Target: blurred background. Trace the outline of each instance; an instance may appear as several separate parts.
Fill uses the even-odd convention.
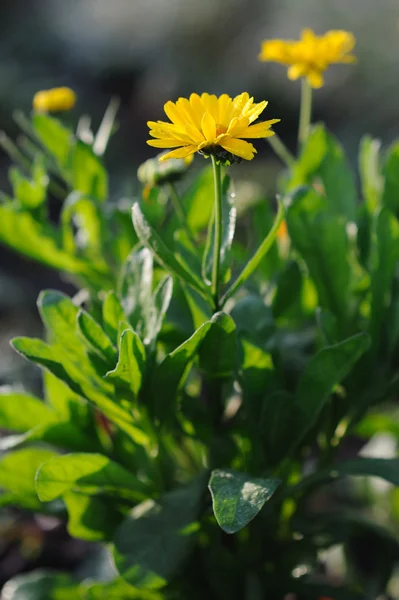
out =
[[[94,127],[98,126],[111,97],[120,97],[119,130],[111,141],[106,157],[113,197],[133,193],[137,189],[136,170],[141,161],[154,155],[154,150],[145,144],[147,133],[146,121],[161,118],[165,101],[196,92],[227,93],[233,96],[248,90],[257,100],[269,99],[265,118],[282,118],[277,130],[289,146],[294,150],[298,115],[300,85],[287,80],[285,67],[259,63],[257,57],[263,38],[297,38],[303,27],[312,27],[319,35],[329,29],[347,29],[355,33],[358,64],[333,66],[326,74],[326,85],[314,95],[314,120],[324,120],[344,144],[351,160],[355,162],[359,139],[366,130],[386,144],[399,135],[399,1],[393,0],[207,0],[0,0],[0,128],[13,138],[19,133],[12,117],[14,109],[30,112],[33,94],[38,90],[63,85],[73,87],[79,98],[77,108],[67,118],[75,122],[80,114],[89,113],[92,117]],[[42,335],[34,301],[42,288],[54,287],[71,292],[72,288],[55,273],[19,257],[0,247],[0,385],[19,384],[36,392],[39,387],[38,371],[11,352],[8,341],[15,335]],[[33,522],[18,514],[19,529],[8,530],[10,515],[3,512],[0,521],[0,585],[15,573],[38,565],[68,567],[80,561],[85,551],[85,544],[67,539],[57,524]],[[238,178],[253,177],[268,190],[273,190],[273,173],[278,165],[266,145],[258,144],[260,153],[266,160],[236,168]],[[0,149],[0,189],[8,191],[8,157]],[[64,540],[62,552],[55,552],[60,539]]]

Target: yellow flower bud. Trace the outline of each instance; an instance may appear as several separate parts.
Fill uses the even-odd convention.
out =
[[[67,87],[61,87],[48,90],[43,90],[36,93],[33,99],[33,107],[35,111],[42,112],[58,112],[67,111],[73,108],[76,103],[76,95],[74,91]]]

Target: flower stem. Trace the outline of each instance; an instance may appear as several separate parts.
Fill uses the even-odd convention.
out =
[[[312,89],[307,79],[303,78],[301,82],[302,85],[301,90],[301,101],[299,122],[298,139],[298,144],[300,148],[306,140],[309,134],[309,129],[311,121],[312,105]]]
[[[266,138],[269,143],[276,154],[288,168],[292,168],[295,163],[295,158],[278,135],[274,134],[273,136]]]
[[[222,232],[222,194],[221,171],[221,166],[216,161],[215,157],[211,155],[214,178],[214,225],[215,229],[214,242],[214,249],[212,275],[212,295],[214,300],[215,310],[219,310],[219,283],[220,261],[220,256]]]
[[[186,233],[191,243],[195,245],[195,241],[192,233],[188,225],[187,220],[181,201],[180,197],[177,192],[175,185],[172,183],[168,184],[169,195],[179,220],[182,227]]]

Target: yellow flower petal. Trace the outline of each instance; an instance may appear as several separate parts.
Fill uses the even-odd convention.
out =
[[[304,76],[306,72],[306,66],[301,64],[295,64],[291,66],[290,66],[288,70],[288,78],[291,80],[296,80]]]
[[[168,101],[164,106],[164,110],[169,119],[176,125],[184,129],[184,120],[180,112],[176,106],[172,101]]]
[[[215,142],[216,134],[216,125],[215,120],[212,115],[208,111],[203,116],[201,125],[203,133],[207,141],[211,143]]]
[[[161,148],[171,148],[178,147],[182,146],[182,142],[174,139],[163,138],[165,139],[159,139],[147,140],[147,144],[154,147]]]
[[[164,162],[166,160],[173,158],[184,158],[195,153],[197,150],[197,146],[191,145],[189,146],[185,146],[181,148],[172,151],[164,155],[160,158],[160,162]]]
[[[255,147],[252,144],[242,140],[231,138],[223,140],[220,144],[223,148],[229,152],[242,158],[248,160],[252,160],[256,151]]]
[[[322,87],[324,83],[324,79],[322,73],[316,71],[312,71],[307,74],[307,78],[312,88],[318,88]]]
[[[269,137],[275,133],[270,131],[270,127],[275,123],[279,122],[281,119],[274,119],[272,120],[258,123],[250,126],[242,130],[237,137],[240,138],[246,138],[251,139]]]

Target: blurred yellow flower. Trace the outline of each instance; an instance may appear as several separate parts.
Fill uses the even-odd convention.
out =
[[[329,31],[321,36],[316,36],[311,29],[303,29],[301,39],[297,41],[289,40],[267,40],[262,43],[259,60],[265,62],[269,61],[276,62],[289,66],[288,73],[288,78],[294,80],[305,77],[313,88],[321,88],[324,82],[323,73],[332,63],[356,63],[356,57],[350,53],[354,47],[356,40],[352,33],[340,30]]]
[[[179,98],[176,103],[170,101],[165,104],[164,110],[171,123],[161,121],[155,122],[149,121],[150,135],[157,139],[147,140],[148,145],[158,148],[177,148],[160,157],[161,161],[173,158],[183,158],[198,152],[206,155],[214,155],[218,161],[228,164],[238,159],[252,160],[256,151],[255,147],[242,138],[265,138],[274,135],[270,127],[280,119],[273,119],[252,125],[267,106],[267,102],[255,103],[253,98],[247,92],[237,95],[234,99],[225,94],[219,97],[205,93],[200,96],[196,94],[191,94],[189,99]]]
[[[35,111],[42,112],[56,112],[67,111],[73,108],[76,103],[76,95],[74,91],[67,87],[60,87],[47,90],[43,90],[36,93],[33,99],[33,107]]]

